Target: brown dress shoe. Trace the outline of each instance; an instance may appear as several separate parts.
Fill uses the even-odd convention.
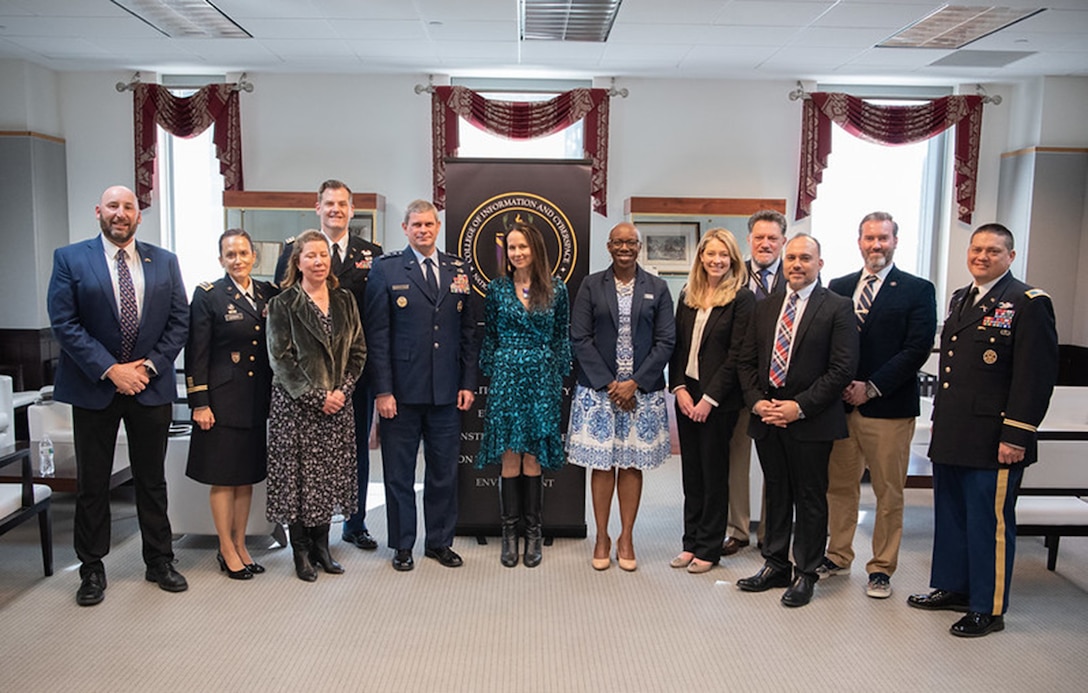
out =
[[[736,554],[742,548],[749,546],[749,540],[744,540],[743,542],[733,537],[729,537],[722,543],[722,556],[730,556]]]

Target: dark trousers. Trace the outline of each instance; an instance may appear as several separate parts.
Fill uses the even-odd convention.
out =
[[[935,526],[930,582],[933,588],[968,595],[971,611],[1000,616],[1007,611],[1016,544],[1015,505],[1023,473],[1023,465],[998,469],[980,469],[933,463],[933,474]]]
[[[704,423],[696,423],[682,413],[677,406],[676,416],[680,447],[684,501],[683,509],[684,517],[683,550],[693,552],[697,558],[714,563],[719,561],[728,521],[729,479],[729,446],[738,415],[736,410],[724,411],[719,407],[713,407]],[[695,403],[703,396],[696,380],[687,379],[687,389]]]
[[[172,535],[167,513],[167,496],[164,466],[172,405],[144,406],[133,397],[117,394],[105,409],[93,410],[73,406],[73,431],[78,473],[74,533],[75,552],[82,563],[81,574],[104,571],[102,558],[109,553],[111,529],[109,486],[119,425],[123,420],[127,436],[139,526],[141,530],[143,560],[148,565],[173,560]]]
[[[454,404],[440,406],[397,403],[397,417],[381,420],[381,441],[388,527],[388,547],[396,549],[411,549],[415,545],[417,520],[414,485],[417,453],[421,440],[423,444],[425,465],[423,502],[426,533],[425,548],[440,548],[452,545],[457,517],[457,471],[460,446],[461,413]]]
[[[360,383],[353,394],[354,419],[357,457],[357,473],[359,496],[358,510],[345,521],[342,528],[343,533],[358,533],[366,529],[366,503],[370,472],[369,437],[373,419],[374,397],[369,388]]]
[[[770,566],[779,570],[788,570],[791,566],[789,558],[791,535],[793,539],[793,556],[796,573],[816,579],[816,569],[822,560],[827,533],[827,514],[828,462],[833,441],[800,441],[793,438],[788,429],[771,427],[762,439],[755,441],[765,480],[766,502],[765,515],[766,529],[764,534],[762,555]]]

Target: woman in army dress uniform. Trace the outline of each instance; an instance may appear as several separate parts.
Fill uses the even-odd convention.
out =
[[[198,482],[210,485],[210,506],[219,541],[218,560],[221,570],[234,579],[248,579],[265,569],[251,558],[245,546],[246,528],[252,496],[252,486],[266,477],[266,422],[269,410],[271,377],[264,332],[267,301],[277,292],[273,285],[250,278],[255,259],[251,237],[243,229],[230,229],[219,238],[219,261],[227,275],[215,282],[204,282],[195,290],[190,309],[190,329],[185,355],[188,397],[194,423],[186,474]]]
[[[551,276],[542,233],[533,226],[519,223],[506,236],[506,274],[492,281],[485,302],[485,335],[480,358],[481,370],[491,378],[483,438],[476,466],[501,464],[500,501],[502,528],[501,564],[514,568],[518,563],[517,527],[523,516],[526,529],[525,566],[534,568],[541,560],[542,468],[559,469],[565,462],[560,426],[562,378],[570,372],[569,303],[565,282]]]

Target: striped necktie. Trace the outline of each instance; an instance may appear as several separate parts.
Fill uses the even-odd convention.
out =
[[[859,331],[866,320],[874,298],[875,291],[874,287],[878,278],[875,274],[869,274],[865,279],[865,285],[855,307],[855,311],[858,323]]]
[[[118,284],[120,297],[119,310],[121,333],[121,349],[120,362],[125,363],[131,358],[139,327],[139,321],[135,291],[131,274],[127,262],[127,252],[123,249],[119,249],[116,255]]]
[[[799,296],[797,292],[791,292],[778,325],[772,354],[770,372],[770,382],[774,387],[784,387],[790,350],[792,344],[794,323],[796,315],[796,307]]]

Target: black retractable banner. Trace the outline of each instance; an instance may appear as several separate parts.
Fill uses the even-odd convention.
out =
[[[445,224],[447,252],[461,256],[470,266],[477,316],[483,320],[482,302],[489,282],[502,272],[505,234],[518,219],[535,225],[544,236],[553,274],[567,283],[571,305],[588,270],[588,245],[590,233],[590,166],[589,162],[449,159],[446,170],[447,203]],[[458,535],[495,536],[500,534],[498,466],[480,470],[474,467],[483,431],[488,384],[482,376],[473,409],[463,415],[459,472],[459,513],[456,531]],[[544,471],[543,531],[546,536],[586,537],[584,468],[566,465],[560,471]],[[574,381],[572,376],[564,380],[562,430],[565,436]]]

